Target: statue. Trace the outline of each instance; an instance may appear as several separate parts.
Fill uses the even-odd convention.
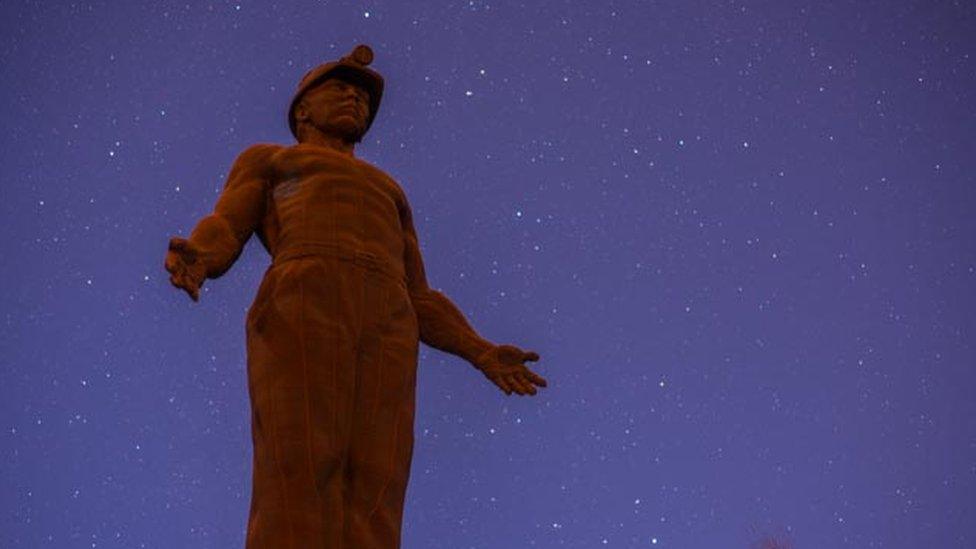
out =
[[[399,547],[403,506],[412,457],[418,342],[466,359],[506,394],[533,395],[547,382],[523,364],[540,356],[511,345],[496,345],[480,337],[449,298],[428,286],[409,204],[403,190],[389,175],[352,154],[376,116],[383,90],[383,78],[368,66],[374,57],[371,48],[360,44],[347,56],[312,69],[302,78],[287,115],[297,145],[257,144],[245,149],[235,161],[212,214],[201,219],[188,238],[171,238],[165,264],[171,283],[197,301],[204,279],[221,277],[233,264],[253,232],[273,258],[246,318],[248,392],[252,411],[253,485],[246,541],[247,549],[313,548],[355,549]]]

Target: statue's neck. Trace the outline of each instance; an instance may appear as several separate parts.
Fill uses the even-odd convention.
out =
[[[313,127],[305,126],[302,135],[301,143],[306,143],[329,148],[339,153],[354,157],[355,143],[338,136],[330,134],[326,134]]]

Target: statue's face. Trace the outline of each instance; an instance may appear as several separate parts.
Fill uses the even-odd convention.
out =
[[[295,116],[298,123],[305,122],[317,128],[327,135],[333,135],[352,142],[358,142],[365,132],[369,113],[369,94],[365,89],[349,81],[339,78],[330,78],[305,93],[296,108]]]

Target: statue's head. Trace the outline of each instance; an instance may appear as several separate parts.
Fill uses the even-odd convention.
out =
[[[353,142],[359,142],[371,125],[379,106],[383,90],[383,78],[376,72],[366,67],[373,59],[373,52],[368,46],[358,45],[350,54],[337,61],[325,63],[309,71],[302,79],[292,101],[288,115],[289,128],[294,136],[301,142],[299,127],[308,124]]]
[[[368,91],[356,83],[339,76],[332,76],[304,93],[294,109],[294,116],[296,123],[296,138],[300,141],[308,140],[305,134],[312,126],[324,134],[338,137],[347,142],[358,143],[366,132],[370,117],[370,96]]]

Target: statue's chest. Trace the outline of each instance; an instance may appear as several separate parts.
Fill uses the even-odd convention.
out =
[[[291,217],[297,209],[301,211],[331,209],[338,213],[347,211],[351,214],[364,213],[382,216],[396,216],[400,208],[401,192],[396,183],[376,169],[362,163],[330,155],[306,155],[283,158],[275,173],[270,189],[270,201],[279,217]]]
[[[397,188],[381,178],[371,177],[366,174],[321,170],[309,171],[286,171],[273,182],[270,191],[271,199],[276,203],[294,200],[319,201],[337,201],[384,200],[396,204],[399,199]]]

